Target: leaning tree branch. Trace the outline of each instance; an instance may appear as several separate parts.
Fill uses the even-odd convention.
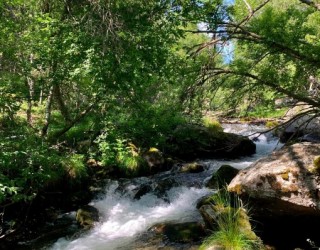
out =
[[[98,103],[99,99],[97,99],[92,103],[85,109],[81,112],[70,122],[62,129],[54,134],[52,137],[52,138],[56,139],[60,137],[70,130],[73,127],[87,115],[93,108]]]
[[[244,40],[255,43],[263,44],[277,51],[287,55],[293,58],[309,63],[313,65],[320,66],[320,58],[315,57],[304,54],[297,50],[285,45],[269,39],[251,31],[249,31],[242,26],[240,26],[236,23],[227,22],[223,22],[220,24],[225,26],[227,30],[223,33],[227,36],[224,36],[203,44],[197,51],[198,52],[207,47],[211,46],[215,43],[223,42],[223,41],[235,39],[240,40]],[[215,31],[210,32],[215,34]]]
[[[314,110],[308,110],[297,114],[288,120],[271,128],[261,131],[252,133],[247,136],[250,137],[254,136],[254,138],[258,138],[260,135],[268,133],[272,131],[283,128],[288,125],[291,125],[292,123],[306,115],[314,113]],[[313,114],[312,119],[315,119],[316,117],[316,115],[314,115]],[[307,120],[309,121],[311,118]]]
[[[249,14],[242,20],[236,25],[241,26],[243,24],[248,22],[255,14],[269,2],[270,2],[270,0],[266,0],[256,8],[253,10],[249,4],[244,0],[246,5],[249,10]]]
[[[217,38],[205,43],[201,44],[198,48],[195,53],[199,53],[199,52],[208,47],[216,44],[221,43],[235,39],[239,40],[243,40],[255,43],[263,44],[276,51],[287,55],[291,57],[307,63],[311,64],[315,66],[320,66],[320,58],[305,54],[302,53],[298,50],[290,47],[284,44],[269,39],[251,31],[249,31],[242,26],[236,23],[227,22],[223,22],[219,23],[225,27],[225,30],[215,31],[200,31],[199,33],[206,33],[222,35]],[[194,33],[197,33],[195,30]]]
[[[296,50],[282,44],[278,43],[274,41],[270,41],[267,39],[262,37],[252,36],[252,37],[244,35],[237,35],[232,35],[232,39],[244,40],[255,43],[263,44],[267,46],[271,49],[273,49],[277,52],[279,52],[291,57],[299,60],[313,65],[314,66],[320,66],[320,58],[316,58],[303,54]],[[231,35],[230,38],[228,39],[231,39]]]
[[[234,75],[242,76],[253,79],[254,80],[263,84],[264,85],[272,88],[278,92],[284,94],[297,100],[311,105],[311,106],[319,108],[320,106],[320,102],[314,100],[304,95],[296,94],[292,92],[289,90],[285,89],[278,85],[273,82],[272,82],[262,79],[255,75],[247,72],[241,72],[233,70],[227,69],[214,69],[213,71],[214,75],[223,75],[227,74]]]

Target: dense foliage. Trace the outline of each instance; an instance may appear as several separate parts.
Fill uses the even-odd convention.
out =
[[[5,207],[17,202],[29,202],[50,185],[56,185],[61,178],[77,181],[88,176],[87,160],[94,158],[100,167],[117,166],[123,168],[135,168],[141,161],[140,153],[151,147],[164,148],[170,134],[180,123],[199,122],[204,111],[219,110],[244,113],[251,110],[255,114],[266,114],[275,107],[275,99],[280,98],[308,103],[313,108],[306,111],[318,116],[320,107],[319,90],[320,38],[320,14],[318,1],[250,0],[239,1],[205,0],[181,1],[169,0],[154,1],[128,0],[0,0],[0,207]],[[206,124],[214,130],[222,130],[215,124]],[[229,55],[225,54],[228,49],[232,51]]]
[[[227,9],[221,7],[216,10],[213,18],[211,14],[203,20],[209,24],[207,30],[198,32],[211,34],[213,39],[201,47],[203,48],[215,46],[232,49],[232,60],[224,63],[212,63],[207,67],[204,78],[198,84],[210,93],[215,93],[219,101],[215,104],[226,105],[227,102],[232,109],[240,106],[247,110],[266,107],[271,108],[275,106],[274,100],[278,98],[286,98],[292,102],[304,102],[315,108],[309,113],[318,114],[320,105],[319,98],[319,35],[320,35],[318,26],[320,15],[317,1],[295,1],[249,0],[247,1],[237,1]]]

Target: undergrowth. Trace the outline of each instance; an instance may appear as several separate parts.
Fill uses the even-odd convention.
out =
[[[239,197],[231,195],[225,188],[221,190],[217,193],[212,196],[212,201],[214,209],[218,216],[216,217],[217,230],[215,231],[206,239],[204,241],[199,250],[204,250],[209,249],[213,246],[219,246],[226,250],[253,250],[262,249],[262,244],[260,240],[255,235],[251,230],[249,224],[249,218],[246,213],[246,208],[242,202]]]

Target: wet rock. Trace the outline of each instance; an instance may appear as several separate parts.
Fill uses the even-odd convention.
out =
[[[196,207],[198,209],[204,205],[211,205],[211,206],[215,204],[214,199],[213,200],[212,195],[209,195],[205,196],[198,200]]]
[[[147,184],[141,186],[135,190],[134,189],[134,193],[133,198],[135,199],[139,199],[144,195],[150,192],[151,190],[152,192],[152,188],[151,185]]]
[[[144,158],[149,168],[151,173],[156,173],[164,170],[164,166],[165,160],[161,151],[156,148],[150,148],[148,151],[143,154],[143,158]]]
[[[99,210],[94,207],[89,205],[85,205],[77,210],[76,216],[76,220],[79,224],[85,228],[91,228],[94,224],[94,223],[99,221]]]
[[[293,127],[288,127],[286,128],[280,132],[279,138],[281,143],[285,143],[289,141],[295,140],[303,136],[303,132],[301,129],[300,131],[298,127],[295,128]]]
[[[134,243],[129,245],[126,249],[145,250],[163,249],[164,250],[175,250],[179,249],[184,250],[198,250],[201,244],[201,242],[206,235],[206,233],[202,224],[198,222],[187,222],[183,223],[167,222],[163,222],[165,223],[160,223],[153,226],[139,236]]]
[[[320,143],[320,134],[314,133],[308,133],[310,134],[303,135],[303,136],[299,138],[299,141],[303,142],[307,142]]]
[[[304,142],[306,143],[297,143],[274,152],[271,155],[261,159],[256,162],[248,168],[240,171],[236,177],[231,182],[228,187],[229,191],[234,192],[242,196],[250,196],[250,199],[260,203],[256,207],[273,214],[293,215],[298,214],[314,215],[316,214],[320,216],[320,181],[317,163],[317,159],[320,155],[320,144]]]
[[[174,187],[178,187],[179,185],[179,183],[172,177],[168,177],[158,181],[155,185],[156,185],[154,189],[154,193],[159,197],[164,198],[166,197],[166,192],[172,188]]]
[[[180,168],[180,172],[185,173],[197,173],[201,172],[205,170],[203,165],[199,164],[200,163],[192,162],[194,163],[189,163],[185,164]]]
[[[245,235],[248,239],[253,240],[260,240],[257,236],[252,230],[251,224],[248,216],[246,212],[243,208],[234,208],[229,206],[213,205],[205,205],[199,208],[200,213],[204,220],[206,227],[215,231],[219,230],[218,223],[220,221],[225,221],[225,218],[232,218],[238,221],[234,224],[238,227],[237,230]],[[225,226],[230,226],[226,224]]]
[[[154,226],[150,229],[158,234],[163,234],[169,241],[174,242],[195,242],[201,240],[206,234],[203,225],[197,222],[187,222],[185,223],[180,223],[176,224],[172,223],[164,223],[158,224]]]
[[[48,222],[44,225],[38,225],[37,228],[34,228],[30,235],[16,235],[18,238],[13,237],[12,239],[5,239],[8,240],[0,243],[0,249],[17,249],[21,250],[36,249],[48,249],[48,246],[53,244],[58,238],[65,237],[72,237],[78,233],[81,230],[75,222],[75,213],[69,213],[63,214],[58,216],[55,220]],[[8,243],[8,245],[5,244]]]
[[[214,210],[213,205],[204,205],[200,207],[199,211],[205,223],[206,227],[210,229],[215,230],[217,229],[217,225],[216,220],[217,222],[217,215]]]
[[[208,187],[214,189],[219,189],[229,184],[234,177],[238,174],[239,170],[231,166],[227,165],[222,165],[212,176],[206,185]]]

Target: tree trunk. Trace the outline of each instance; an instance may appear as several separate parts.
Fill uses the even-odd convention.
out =
[[[27,77],[27,84],[29,92],[28,95],[27,99],[28,105],[26,113],[27,113],[27,121],[30,126],[32,126],[32,102],[34,98],[34,82],[32,78],[31,77]]]
[[[46,105],[45,112],[45,123],[42,129],[42,135],[43,137],[47,135],[48,129],[50,123],[51,113],[51,108],[53,100],[53,91],[54,87],[52,86],[51,85],[49,92]]]
[[[39,100],[39,105],[42,105],[43,101],[43,87],[41,86]]]
[[[54,93],[54,96],[59,106],[60,111],[62,115],[67,123],[70,123],[71,121],[68,109],[63,100],[62,94],[61,93],[60,86],[56,84],[55,84],[53,89]]]

